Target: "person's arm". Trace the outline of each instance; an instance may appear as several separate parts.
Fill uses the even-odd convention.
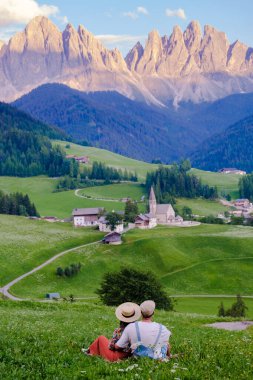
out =
[[[112,338],[109,343],[109,349],[113,351],[115,351],[115,345],[118,340],[119,340],[121,334],[121,330],[118,328],[114,330]]]
[[[128,347],[129,343],[128,329],[126,327],[125,330],[124,330],[122,335],[118,341],[115,345],[115,349],[118,351],[122,351],[124,348]]]

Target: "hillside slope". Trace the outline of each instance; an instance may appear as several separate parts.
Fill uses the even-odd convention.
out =
[[[1,102],[0,105],[0,175],[23,176],[28,176],[42,174],[54,175],[67,173],[69,164],[64,158],[64,154],[59,147],[53,147],[49,138],[62,138],[66,135],[58,130],[33,119],[29,115]]]
[[[115,92],[106,92],[84,93],[59,84],[47,84],[39,87],[12,104],[29,113],[34,117],[46,123],[56,125],[78,141],[86,140],[92,145],[107,149],[131,157],[147,161],[158,158],[167,164],[186,156],[201,142],[215,133],[219,133],[230,125],[251,114],[253,99],[253,94],[247,94],[233,95],[221,100],[211,103],[194,104],[190,103],[181,103],[179,108],[175,109],[171,103],[167,103],[166,107],[160,107],[148,106],[143,103],[133,101]]]
[[[253,116],[252,116],[238,122],[219,134],[216,135],[202,143],[198,150],[191,155],[192,162],[195,167],[202,169],[215,171],[225,167],[235,167],[250,172],[253,170],[253,151],[252,147],[253,137]]]

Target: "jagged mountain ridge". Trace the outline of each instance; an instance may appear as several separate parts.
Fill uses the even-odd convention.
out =
[[[39,16],[33,19],[27,26],[23,32],[19,32],[11,38],[8,44],[0,44],[0,83],[1,89],[0,100],[11,101],[44,83],[56,82],[65,84],[73,88],[83,91],[116,91],[132,99],[158,105],[167,105],[172,99],[176,105],[181,101],[191,101],[195,102],[212,101],[234,93],[253,92],[253,49],[238,41],[230,44],[225,34],[210,26],[205,26],[203,36],[199,24],[195,21],[191,22],[183,33],[179,27],[175,26],[170,37],[166,36],[160,37],[157,31],[153,31],[149,34],[145,48],[139,42],[124,59],[118,49],[109,50],[83,26],[79,26],[77,30],[69,23],[62,33],[48,18]]]

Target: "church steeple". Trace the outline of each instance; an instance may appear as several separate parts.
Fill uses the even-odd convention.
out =
[[[157,206],[156,199],[153,187],[152,185],[150,192],[149,201],[149,211],[154,217],[156,214],[156,210]]]

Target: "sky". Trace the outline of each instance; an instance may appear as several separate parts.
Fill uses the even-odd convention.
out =
[[[238,39],[253,48],[253,0],[142,0],[138,1],[134,0],[24,0],[0,0],[0,40],[7,41],[13,34],[22,29],[34,16],[41,15],[49,17],[62,31],[69,21],[75,28],[80,24],[84,25],[90,32],[99,37],[108,48],[118,47],[124,55],[139,41],[144,45],[150,30],[157,29],[161,35],[170,35],[174,25],[178,25],[184,30],[191,20],[198,20],[203,28],[206,23],[226,33],[231,43]]]

